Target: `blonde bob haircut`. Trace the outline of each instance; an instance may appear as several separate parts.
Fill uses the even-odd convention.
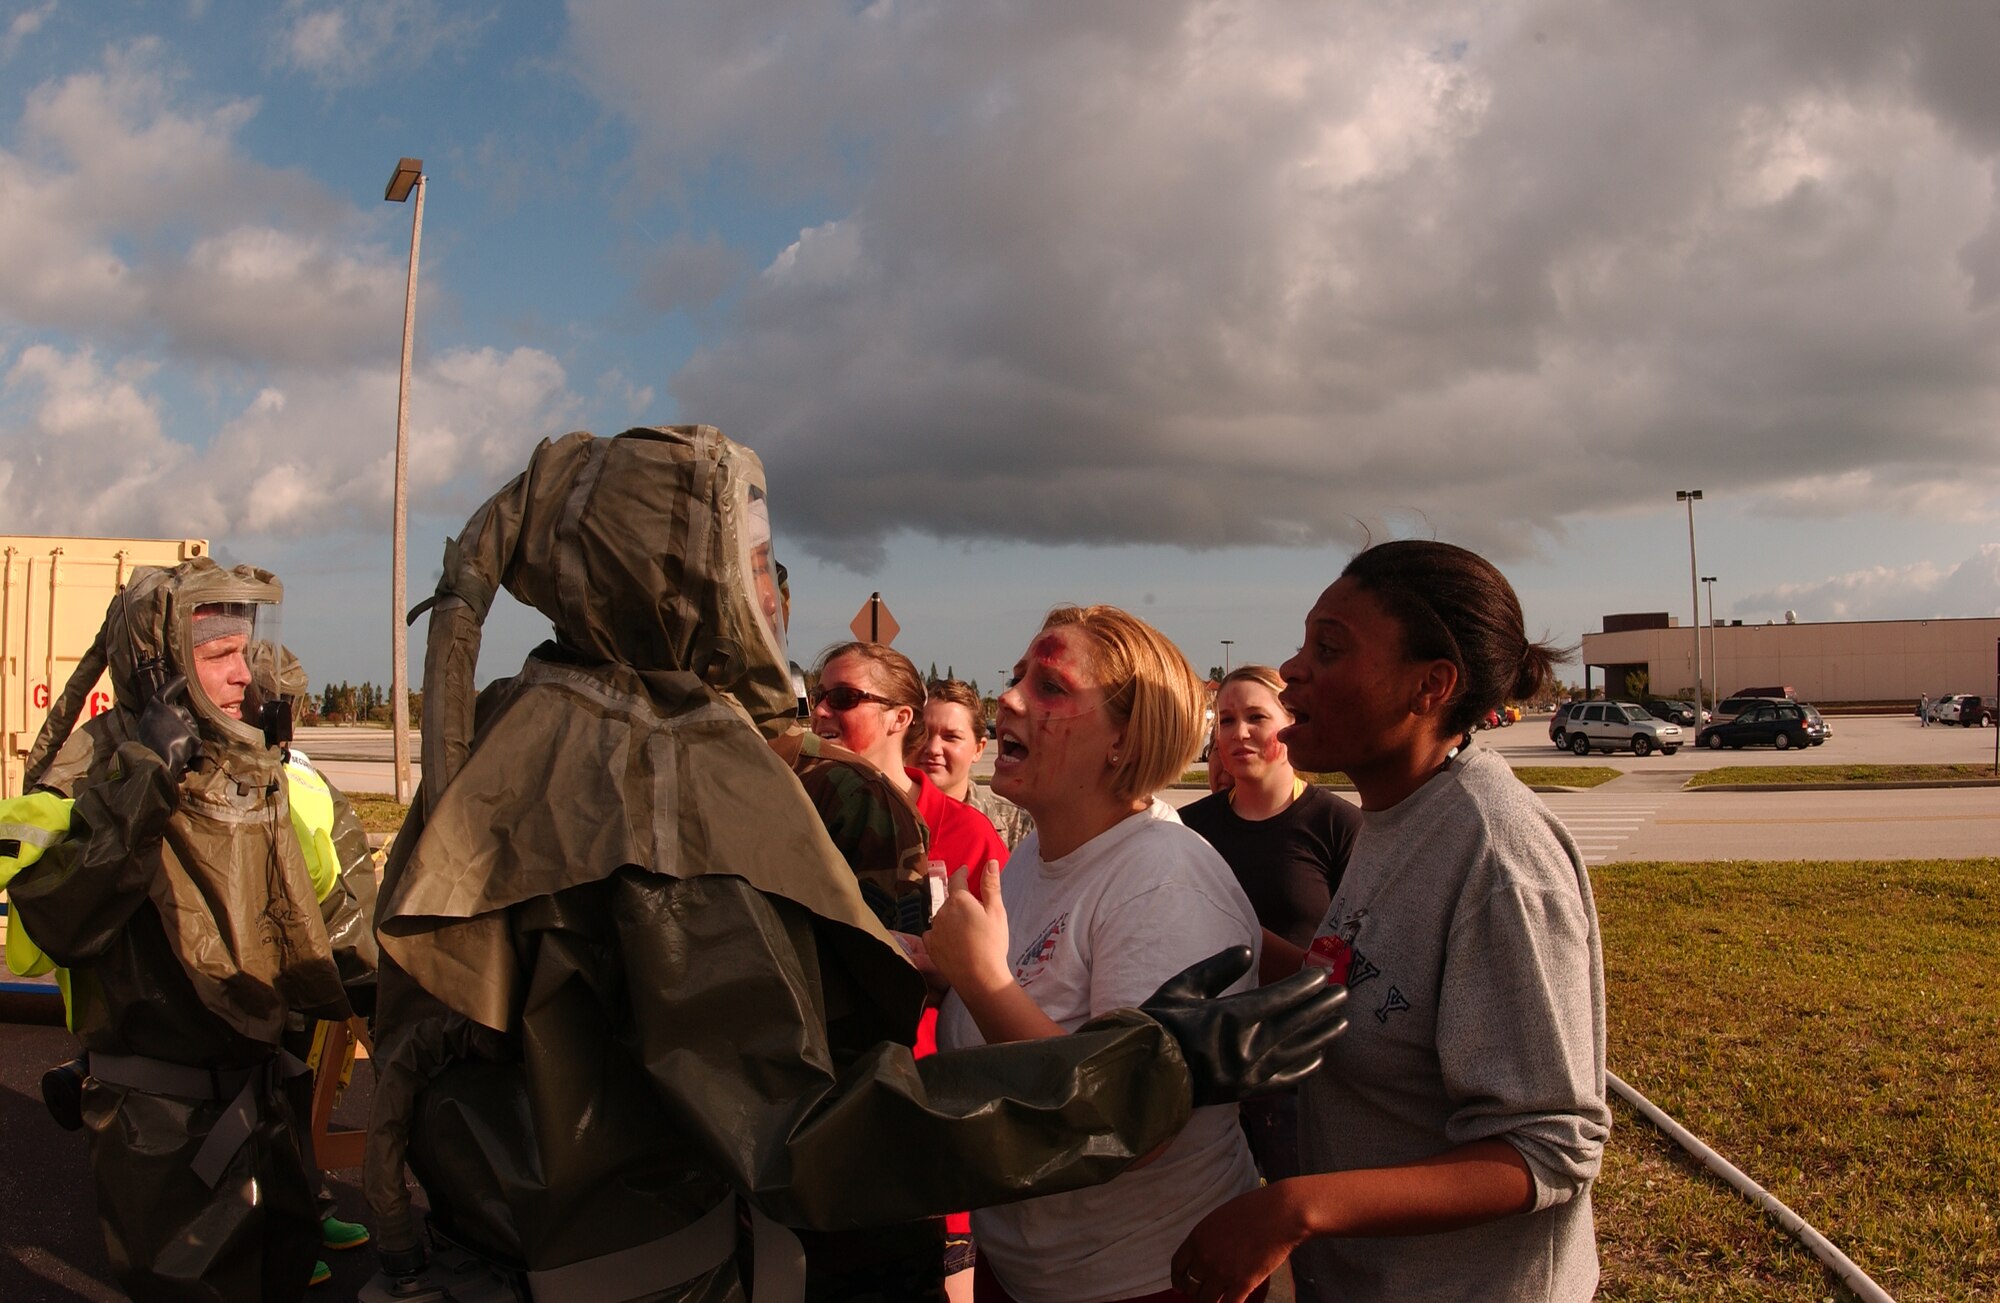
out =
[[[1112,793],[1122,800],[1142,801],[1178,778],[1199,752],[1203,733],[1204,687],[1177,646],[1148,623],[1115,606],[1096,605],[1088,607],[1062,606],[1050,611],[1041,628],[1076,627],[1088,638],[1093,675],[1105,696],[1105,708],[1125,735],[1111,777]]]

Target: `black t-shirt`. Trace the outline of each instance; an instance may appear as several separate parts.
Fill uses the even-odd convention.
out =
[[[1184,824],[1201,834],[1225,858],[1246,894],[1262,926],[1302,949],[1310,944],[1343,873],[1361,823],[1359,809],[1323,787],[1310,786],[1284,810],[1266,820],[1252,821],[1239,817],[1225,792],[1217,792],[1178,811]]]

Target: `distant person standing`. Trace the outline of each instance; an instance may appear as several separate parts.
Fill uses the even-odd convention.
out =
[[[1930,700],[1927,693],[1921,694],[1917,713],[1920,721],[1920,727],[1927,727],[1930,721]]]
[[[1279,699],[1284,685],[1275,668],[1250,664],[1225,676],[1216,697],[1212,765],[1228,776],[1228,786],[1180,810],[1182,823],[1203,836],[1222,855],[1249,899],[1261,926],[1302,951],[1310,946],[1344,870],[1362,821],[1358,808],[1325,788],[1313,785],[1297,774],[1279,734],[1294,721]],[[1270,1181],[1299,1174],[1296,1093],[1249,1100],[1241,1108],[1244,1129],[1261,1173]]]
[[[988,739],[983,709],[975,691],[964,681],[948,679],[928,683],[924,717],[926,736],[916,753],[917,764],[941,792],[976,809],[990,821],[1010,851],[1035,827],[1032,817],[1014,803],[972,780],[972,767],[985,751]]]

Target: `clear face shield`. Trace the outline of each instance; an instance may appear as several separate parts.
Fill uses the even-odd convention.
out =
[[[282,640],[282,604],[275,601],[219,601],[197,604],[188,625],[188,694],[197,715],[220,725],[225,732],[243,736],[238,728],[261,735],[265,745],[282,746],[291,739],[291,706],[278,690],[276,670],[286,658]]]
[[[767,497],[761,486],[746,483],[742,518],[745,526],[739,531],[741,573],[747,577],[755,622],[770,657],[777,665],[788,665],[784,603],[780,585],[781,569],[773,555],[771,523]]]

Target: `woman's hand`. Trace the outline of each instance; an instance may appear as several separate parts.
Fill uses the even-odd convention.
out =
[[[998,861],[988,860],[982,878],[983,898],[972,893],[967,883],[968,871],[962,868],[950,876],[947,899],[934,916],[926,940],[929,958],[967,1008],[986,1043],[996,1044],[1064,1035],[1064,1029],[1048,1017],[1015,981],[1010,967],[1008,922],[1002,896]]]
[[[1255,1288],[1270,1276],[1306,1236],[1289,1230],[1295,1221],[1288,1208],[1288,1182],[1282,1181],[1251,1191],[1217,1207],[1196,1225],[1172,1256],[1170,1281],[1174,1288],[1196,1303],[1242,1303]]]
[[[946,899],[934,915],[924,943],[934,971],[964,998],[1014,983],[1007,961],[1008,928],[1006,911],[999,886],[999,865],[990,859],[983,869],[984,898],[973,894],[968,885],[969,871],[963,867],[950,875]]]
[[[948,984],[929,957],[927,943],[923,936],[893,931],[889,934],[899,945],[934,994],[941,995],[950,989]]]

